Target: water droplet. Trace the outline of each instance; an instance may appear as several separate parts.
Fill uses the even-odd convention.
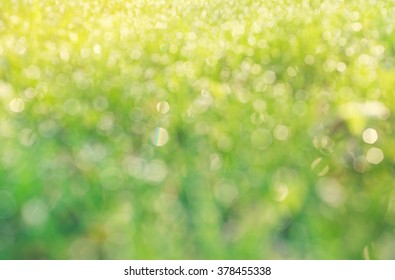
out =
[[[264,80],[266,84],[273,84],[276,80],[276,76],[275,72],[268,70],[270,71],[266,71],[263,77]]]
[[[257,112],[262,112],[266,110],[266,102],[264,100],[258,99],[259,100],[255,100],[253,104],[254,110]]]
[[[370,149],[369,149],[367,153],[367,157],[366,157],[368,162],[372,164],[378,164],[384,159],[384,155],[381,149],[374,147]]]
[[[14,90],[11,84],[6,83],[0,80],[0,98],[3,99],[3,98],[6,99],[10,98],[14,93]]]
[[[39,80],[41,76],[41,71],[39,67],[35,65],[32,65],[27,68],[23,69],[23,74],[29,79],[35,80]]]
[[[81,110],[81,106],[80,102],[76,99],[74,98],[70,98],[65,101],[63,108],[64,112],[71,115],[77,115]]]
[[[222,166],[222,162],[220,156],[217,154],[211,154],[210,157],[210,170],[213,171],[219,170]]]
[[[42,200],[38,199],[32,199],[23,205],[22,212],[22,217],[25,223],[30,226],[38,226],[44,224],[48,217],[48,210],[47,206]]]
[[[298,101],[296,102],[295,102],[292,108],[292,110],[295,115],[302,116],[307,112],[307,108],[308,108],[305,102],[303,101]]]
[[[284,141],[288,139],[290,133],[289,128],[283,125],[279,125],[275,127],[273,132],[274,136],[277,140]]]
[[[132,59],[137,60],[139,60],[141,56],[141,51],[138,49],[134,49],[131,53],[130,55]]]
[[[345,195],[343,187],[336,179],[332,178],[324,178],[319,181],[317,185],[316,190],[318,194],[321,199],[322,200],[330,206],[335,207],[339,207],[344,204],[345,200]]]
[[[108,112],[106,112],[101,118],[97,125],[97,126],[101,131],[106,133],[111,131],[113,129],[114,125],[114,117],[112,113]]]
[[[337,71],[342,72],[343,72],[347,69],[347,65],[343,62],[338,62],[336,67]]]
[[[324,166],[324,168],[318,173],[318,177],[319,175],[320,177],[326,175],[327,174],[329,170],[329,166],[328,165]]]
[[[155,146],[163,146],[168,142],[169,138],[169,137],[168,133],[166,129],[161,127],[156,127],[154,135],[152,141]]]
[[[365,129],[362,136],[365,143],[372,144],[374,144],[378,139],[378,135],[376,130],[372,128],[369,128]]]
[[[238,196],[239,192],[236,185],[234,181],[227,179],[222,179],[214,186],[214,190],[215,196],[218,202],[219,202],[225,206],[230,206],[235,200]]]
[[[59,55],[62,61],[67,62],[69,61],[70,57],[69,51],[66,48],[62,47],[64,48],[60,48],[59,53]]]
[[[275,188],[276,195],[275,196],[275,200],[280,202],[285,200],[287,197],[289,193],[288,186],[285,184],[279,183],[277,184],[276,184],[274,188]]]
[[[157,103],[156,108],[159,113],[166,114],[168,111],[169,113],[170,108],[169,103],[165,101],[160,101],[162,102]]]
[[[159,160],[154,160],[150,162],[149,162],[145,170],[145,179],[149,181],[158,183],[162,181],[166,178],[167,174],[167,167],[165,163],[163,161]]]
[[[287,69],[287,73],[290,77],[294,77],[297,76],[298,72],[298,69],[294,67],[289,66]]]
[[[322,160],[322,157],[319,157],[313,161],[311,165],[311,169],[316,172],[317,175],[321,177],[327,174],[329,170],[329,166]]]
[[[240,89],[236,91],[236,96],[238,100],[242,103],[247,103],[250,99],[251,95],[250,91],[249,91],[245,89]]]
[[[98,55],[100,55],[102,51],[102,49],[100,45],[99,44],[95,44],[93,48],[93,52]]]
[[[145,169],[146,163],[143,159],[135,157],[127,157],[123,162],[123,167],[125,172],[126,172],[130,175],[139,179],[144,175],[144,171]]]
[[[351,24],[350,23],[351,30],[355,32],[358,32],[362,30],[362,24],[359,22],[355,22]]]
[[[15,98],[11,100],[9,104],[9,107],[12,112],[19,113],[23,111],[25,107],[25,103],[23,99],[19,98]]]
[[[315,60],[314,56],[310,55],[307,55],[304,59],[305,64],[310,65],[314,64]]]
[[[261,113],[255,112],[253,113],[252,114],[250,118],[251,122],[251,123],[255,125],[259,125],[263,123],[265,120],[265,115]]]
[[[106,97],[102,96],[99,96],[95,98],[93,102],[93,107],[94,105],[95,110],[100,111],[105,111],[108,107],[108,101]]]

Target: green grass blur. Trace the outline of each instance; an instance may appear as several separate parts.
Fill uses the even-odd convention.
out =
[[[395,259],[395,3],[391,1],[365,0],[351,1],[329,0],[257,0],[112,0],[2,0],[0,8],[0,259]]]

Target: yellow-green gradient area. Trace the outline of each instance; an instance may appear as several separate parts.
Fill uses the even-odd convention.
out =
[[[395,3],[391,1],[360,0],[356,1],[218,0],[107,1],[1,0],[0,5],[0,259],[394,259],[395,252]]]

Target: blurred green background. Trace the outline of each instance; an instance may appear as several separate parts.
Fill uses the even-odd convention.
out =
[[[234,0],[112,0],[2,0],[0,8],[0,259],[395,259],[395,20],[395,5],[394,1]]]

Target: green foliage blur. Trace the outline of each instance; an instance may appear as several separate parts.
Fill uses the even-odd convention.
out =
[[[0,259],[395,259],[395,3],[391,1],[365,0],[344,1],[336,0],[111,0],[1,0],[0,9]]]

